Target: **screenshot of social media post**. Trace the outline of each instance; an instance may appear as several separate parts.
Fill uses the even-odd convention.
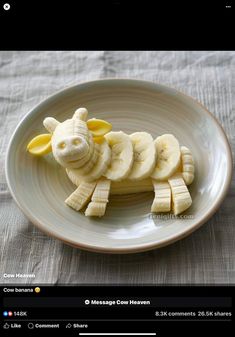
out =
[[[234,150],[234,87],[233,83],[235,51],[108,51],[103,50],[81,51],[22,51],[1,50],[0,55],[0,138],[0,248],[1,328],[3,333],[30,335],[62,331],[68,335],[164,335],[173,328],[177,332],[188,334],[191,329],[198,331],[207,325],[222,332],[233,325],[233,298],[235,246],[235,228],[233,160]]]

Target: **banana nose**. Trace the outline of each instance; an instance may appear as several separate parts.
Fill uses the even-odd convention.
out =
[[[88,152],[89,148],[88,144],[87,144],[86,140],[81,137],[77,136],[71,136],[73,137],[68,137],[62,140],[57,144],[57,148],[59,151],[61,156],[68,159],[69,160],[74,158],[77,159],[81,158]]]

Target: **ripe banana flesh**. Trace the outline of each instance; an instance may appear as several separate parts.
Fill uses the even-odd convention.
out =
[[[182,175],[186,185],[190,185],[193,182],[194,178],[194,162],[193,157],[191,152],[187,147],[183,146],[181,146],[181,153],[182,171]]]
[[[77,211],[81,210],[90,200],[92,194],[94,190],[96,185],[96,181],[90,183],[84,182],[82,182],[79,186],[65,201],[66,204]]]
[[[75,164],[75,166],[70,164],[72,164],[74,163],[69,163],[69,165],[66,166],[69,168],[82,168],[85,164],[89,163],[88,162],[91,158],[94,152],[95,148],[95,144],[94,144],[92,139],[92,135],[88,133],[88,136],[84,139],[88,139],[89,150],[87,151],[86,155],[79,159],[78,163]]]
[[[154,187],[155,197],[153,203],[151,207],[151,212],[169,212],[171,209],[171,190],[170,186],[168,182],[162,182],[154,180],[152,180],[153,185]]]
[[[66,174],[67,172],[68,177],[71,181],[72,183],[78,187],[81,183],[82,181],[81,176],[80,176],[75,173],[74,174],[74,170],[68,169],[66,169]]]
[[[94,146],[98,146],[99,150],[98,159],[95,164],[92,168],[88,173],[84,174],[78,169],[67,169],[66,171],[70,179],[77,185],[78,185],[80,181],[90,182],[99,179],[107,170],[107,168],[110,163],[111,157],[111,151],[106,141],[105,140],[102,144],[96,145]]]
[[[137,182],[126,179],[119,181],[115,182],[111,182],[111,186],[110,195],[116,195],[129,194],[145,192],[153,191],[153,186],[151,178],[147,178]],[[74,185],[79,186],[82,181],[80,177],[75,174],[74,174],[72,170],[66,170],[68,177]]]
[[[157,138],[154,142],[157,150],[157,163],[155,168],[151,175],[152,178],[154,179],[163,181],[170,177],[170,176],[176,172],[179,167],[180,163],[181,155],[180,149],[178,141],[173,135],[169,134],[165,134]]]
[[[87,119],[88,114],[88,110],[87,109],[82,107],[83,108],[78,108],[75,112],[72,118],[73,119],[80,119],[78,120],[86,121]]]
[[[85,216],[96,216],[100,217],[104,215],[108,201],[110,191],[111,181],[105,178],[102,178],[98,181],[91,199],[91,202],[89,203],[87,208],[85,212]]]
[[[43,134],[36,137],[28,144],[27,150],[31,153],[39,156],[44,155],[52,151],[55,158],[66,170],[69,178],[78,188],[64,201],[67,205],[78,211],[88,204],[85,214],[87,216],[104,216],[109,199],[109,195],[117,195],[153,191],[155,195],[151,208],[151,212],[168,212],[172,208],[175,215],[180,214],[190,207],[192,200],[187,186],[193,182],[195,170],[193,157],[191,151],[185,146],[180,147],[177,139],[172,134],[165,134],[153,140],[152,136],[146,132],[136,132],[128,136],[123,131],[111,132],[112,125],[105,121],[93,118],[87,121],[87,109],[81,108],[76,110],[72,118],[61,123],[54,118],[50,117],[44,119],[43,124],[50,134]]]
[[[85,216],[93,216],[102,217],[105,213],[107,204],[102,202],[92,202],[94,201],[90,202],[85,212]]]
[[[44,119],[43,124],[44,126],[47,130],[48,131],[52,134],[57,126],[60,124],[55,118],[51,117],[48,117]]]
[[[81,167],[77,169],[75,169],[78,175],[82,176],[88,174],[94,166],[96,163],[98,159],[99,153],[99,148],[96,144],[92,143],[92,146],[89,148],[94,150],[86,156],[89,158],[84,160],[84,165]]]
[[[152,137],[149,133],[145,132],[136,132],[129,136],[132,142],[134,154],[134,161],[131,170],[130,174],[128,175],[128,179],[133,180],[141,180],[147,178],[152,172],[156,164],[156,148]]]
[[[182,176],[182,174],[178,173],[168,179],[169,184],[170,184],[172,195],[172,201],[173,211],[175,215],[177,215],[183,212],[191,206],[192,202],[192,200],[190,194]]]
[[[111,189],[110,194],[113,195],[118,195],[129,194],[145,192],[153,191],[153,186],[152,181],[150,178],[146,178],[137,182],[127,179],[120,181],[111,183]]]
[[[62,166],[66,168],[79,168],[83,166],[89,159],[89,157],[94,149],[93,150],[93,146],[92,136],[89,131],[85,122],[78,119],[69,119],[64,122],[58,125],[53,133],[51,141],[52,147],[52,151],[55,158],[59,163]]]
[[[106,172],[104,172],[104,176],[113,181],[119,181],[125,179],[129,174],[131,170],[133,162],[134,157],[133,156],[133,148],[132,143],[129,136],[122,131],[116,132],[112,131],[105,135],[106,140],[111,149],[111,161],[108,167]]]

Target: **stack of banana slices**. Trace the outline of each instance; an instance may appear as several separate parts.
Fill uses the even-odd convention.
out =
[[[153,140],[152,136],[146,132],[138,132],[128,135],[122,131],[116,132],[112,131],[107,133],[102,141],[96,143],[92,154],[86,164],[82,167],[77,169],[69,168],[66,169],[69,179],[78,187],[66,200],[66,204],[78,211],[87,206],[85,213],[86,216],[97,216],[102,217],[105,213],[107,204],[109,200],[109,196],[113,194],[127,194],[154,191],[154,199],[151,208],[151,212],[167,212],[172,211],[176,215],[180,214],[190,207],[192,200],[187,185],[191,184],[194,178],[194,163],[192,155],[189,149],[184,146],[180,146],[178,141],[172,134],[165,134]]]

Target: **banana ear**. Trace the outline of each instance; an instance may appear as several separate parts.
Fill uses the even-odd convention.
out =
[[[52,152],[51,141],[52,134],[40,134],[32,139],[28,144],[27,147],[27,151],[28,151],[32,154],[38,156],[42,156]]]
[[[110,131],[111,131],[112,127],[112,124],[111,124],[106,121],[99,119],[98,119],[92,118],[94,119],[89,119],[87,122],[87,126],[88,128],[91,132],[94,138],[95,137],[99,137],[103,136]]]
[[[101,144],[102,144],[105,139],[105,137],[103,136],[96,136],[98,137],[93,136],[93,139],[94,143]]]

